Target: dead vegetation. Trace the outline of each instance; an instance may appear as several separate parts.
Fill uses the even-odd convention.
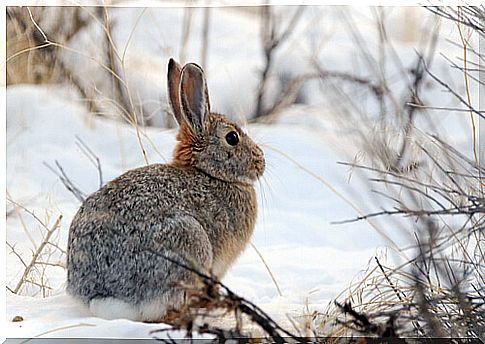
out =
[[[7,240],[6,244],[8,248],[7,253],[15,255],[19,260],[23,266],[23,271],[15,284],[11,287],[7,284],[6,289],[14,294],[30,294],[34,296],[39,294],[43,297],[49,296],[52,289],[46,273],[47,268],[56,268],[65,269],[64,258],[66,253],[59,243],[59,232],[62,215],[58,216],[54,223],[50,226],[33,212],[8,197],[8,201],[16,207],[18,212],[24,212],[33,217],[41,228],[43,232],[42,240],[36,245],[33,248],[30,259],[26,259],[16,249],[16,243],[11,243]],[[26,227],[25,231],[30,231]]]
[[[370,136],[383,134],[369,141],[363,134],[361,142],[365,143],[366,163],[344,163],[352,173],[360,173],[369,180],[371,194],[376,195],[378,211],[339,222],[346,223],[384,217],[394,220],[390,231],[413,239],[414,243],[406,247],[396,247],[391,250],[398,262],[383,264],[377,256],[366,272],[324,312],[314,314],[308,326],[321,335],[357,335],[374,336],[475,338],[483,342],[485,338],[485,306],[484,279],[485,273],[484,236],[485,202],[483,191],[483,167],[478,156],[476,121],[484,115],[471,101],[471,89],[482,83],[467,66],[467,53],[475,54],[471,60],[484,58],[472,46],[473,35],[483,36],[483,26],[477,26],[478,18],[485,18],[484,7],[462,9],[439,7],[430,10],[456,23],[462,39],[461,44],[464,54],[460,64],[443,55],[450,65],[463,73],[465,81],[465,96],[456,87],[435,75],[429,67],[435,51],[434,33],[424,47],[428,54],[418,52],[416,66],[411,71],[408,93],[403,103],[395,103],[391,93],[385,93],[380,106],[383,111],[374,128],[382,127],[387,130],[369,130]],[[432,123],[433,113],[444,111],[456,111],[462,116],[469,114],[472,144],[469,152],[462,152],[447,143],[448,139]],[[442,109],[422,100],[426,92],[422,87],[425,77],[456,100],[464,107]],[[400,145],[389,145],[389,136],[400,132],[401,141]],[[430,125],[421,128],[415,121],[417,115],[427,117]],[[391,111],[387,104],[394,104],[398,107]],[[382,89],[391,89],[385,83]],[[389,125],[395,120],[393,130]]]

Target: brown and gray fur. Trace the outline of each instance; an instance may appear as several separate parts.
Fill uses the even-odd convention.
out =
[[[219,114],[211,113],[206,82],[202,69],[195,64],[186,64],[183,68],[171,58],[168,67],[168,90],[170,103],[179,127],[172,163],[166,164],[155,164],[128,171],[88,197],[76,214],[71,224],[69,233],[67,266],[68,270],[67,289],[69,293],[85,302],[96,315],[111,318],[123,317],[143,321],[161,321],[172,311],[177,311],[185,301],[183,291],[173,286],[179,282],[193,284],[197,279],[192,272],[167,260],[164,254],[222,278],[230,266],[247,245],[253,232],[257,213],[257,203],[253,183],[263,174],[265,166],[263,152],[239,127]],[[225,135],[234,130],[239,138],[238,145],[229,145]],[[155,254],[151,250],[162,253]]]

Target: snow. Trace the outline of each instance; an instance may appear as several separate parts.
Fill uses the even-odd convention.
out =
[[[110,338],[114,337],[127,338],[145,338],[150,331],[166,328],[168,325],[139,323],[123,319],[113,321],[92,317],[85,306],[65,295],[61,295],[40,299],[32,299],[31,297],[15,296],[11,295],[7,297],[8,308],[7,311],[7,319],[11,319],[16,315],[21,315],[24,319],[22,322],[10,323],[6,330],[7,337],[18,338],[46,337],[49,338],[64,338],[68,337],[79,338],[93,337],[98,338]],[[38,321],[42,318],[42,322]],[[173,335],[177,335],[175,331]]]
[[[280,296],[263,262],[253,247],[248,247],[222,281],[237,293],[260,306],[277,320],[289,326],[286,315],[299,316],[305,307],[321,310],[345,289],[374,256],[394,247],[376,231],[375,226],[392,237],[398,246],[406,242],[406,238],[398,236],[379,219],[347,225],[335,225],[331,222],[358,216],[355,206],[364,212],[371,209],[366,182],[354,176],[349,183],[349,169],[336,162],[352,160],[361,147],[352,146],[351,132],[336,118],[335,105],[323,105],[318,90],[310,84],[305,87],[306,103],[293,106],[280,115],[276,125],[253,124],[245,127],[266,153],[267,167],[264,177],[257,185],[259,215],[252,242],[264,258],[282,292]],[[150,163],[169,161],[174,144],[176,129],[164,129],[166,63],[169,56],[177,56],[183,10],[175,8],[119,9],[111,11],[112,20],[127,24],[115,26],[113,37],[122,52],[126,46],[125,74],[130,88],[153,115],[153,127],[142,128],[140,133],[127,123],[88,114],[76,91],[64,86],[15,85],[7,87],[7,197],[30,210],[49,228],[62,213],[60,229],[55,237],[61,247],[66,248],[69,223],[80,205],[45,164],[55,167],[56,160],[79,189],[88,194],[100,188],[97,169],[81,151],[79,139],[86,143],[101,161],[104,183],[128,170],[146,164],[139,145],[141,141]],[[7,322],[5,328],[6,337],[84,337],[151,338],[150,331],[167,325],[138,323],[122,319],[108,320],[93,317],[85,306],[65,294],[65,269],[48,265],[44,271],[51,289],[44,299],[37,287],[24,288],[21,296],[7,292]],[[212,108],[243,121],[254,109],[254,94],[263,60],[259,48],[259,28],[253,16],[230,9],[216,8],[212,11],[213,21],[207,72]],[[305,56],[318,37],[329,37],[321,59],[333,70],[354,70],[363,66],[347,66],[352,47],[337,25],[318,25],[332,17],[331,13],[322,16],[322,9],[314,8],[297,32],[306,32],[306,39],[299,42],[301,50],[291,51],[286,46],[278,56],[278,68],[297,74],[305,72]],[[15,249],[27,262],[46,231],[35,218],[7,201],[7,242],[15,244]],[[66,51],[66,62],[78,66],[80,73],[91,76],[85,82],[103,84],[98,79],[99,64]],[[194,9],[194,21],[186,60],[200,60],[199,34],[203,11]],[[442,117],[441,127],[454,129],[453,141],[467,145],[467,128],[456,114]],[[7,286],[14,288],[22,274],[23,267],[17,256],[7,248]],[[89,44],[100,44],[88,36],[78,37],[70,44],[91,57],[97,53]],[[399,44],[404,61],[414,61],[412,44],[404,37]],[[366,10],[359,13],[368,40],[373,33]],[[431,92],[441,106],[449,105],[438,89]],[[62,264],[65,257],[54,250],[49,260]],[[448,76],[457,83],[463,82],[459,73]],[[20,322],[10,321],[18,315],[25,319]],[[89,34],[94,34],[100,29],[93,27]],[[396,25],[396,36],[403,34]],[[182,334],[173,332],[172,337]]]
[[[250,134],[261,142],[272,142],[261,146],[265,150],[268,167],[267,174],[258,186],[260,213],[252,241],[264,257],[283,293],[280,297],[264,265],[253,248],[248,247],[237,263],[228,273],[224,281],[232,289],[265,309],[272,310],[276,318],[284,320],[286,312],[298,314],[307,299],[314,306],[323,305],[348,282],[348,277],[356,273],[374,253],[380,240],[367,226],[347,227],[331,226],[330,222],[347,216],[353,212],[343,201],[337,200],[331,191],[304,171],[281,156],[275,149],[294,157],[302,165],[331,180],[331,184],[346,191],[345,176],[334,167],[338,157],[326,147],[325,141],[318,132],[293,124],[257,125],[248,127]],[[98,186],[97,171],[80,152],[75,139],[76,135],[86,142],[101,160],[105,182],[127,170],[144,164],[133,128],[126,124],[97,117],[89,119],[79,102],[68,100],[65,90],[60,87],[30,86],[23,85],[8,87],[7,156],[7,186],[12,199],[18,201],[29,200],[25,205],[41,216],[48,211],[51,219],[63,213],[59,242],[65,248],[69,222],[80,204],[42,163],[58,160],[74,183],[87,193],[95,191]],[[65,272],[60,268],[50,268],[48,273],[54,296],[42,299],[8,294],[7,320],[19,314],[27,321],[19,323],[7,322],[7,333],[9,337],[38,335],[52,329],[78,324],[90,324],[96,327],[82,326],[56,331],[56,336],[79,335],[96,337],[109,332],[112,322],[91,318],[87,309],[64,294]],[[26,260],[31,245],[17,217],[8,217],[7,241],[17,243],[16,249],[25,254]],[[144,133],[155,143],[164,157],[169,157],[174,144],[175,131],[147,128]],[[147,336],[149,325],[125,327],[127,320],[112,320],[123,328],[125,332],[116,332],[116,337]],[[7,284],[13,287],[22,269],[16,256],[10,253],[7,257]],[[162,161],[145,142],[149,162]],[[31,217],[23,216],[29,230],[37,225]],[[42,231],[32,230],[35,243],[41,240]],[[118,145],[123,145],[124,161]],[[295,276],[307,276],[295,280]]]

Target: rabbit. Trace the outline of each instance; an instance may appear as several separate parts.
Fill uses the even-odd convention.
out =
[[[178,312],[188,299],[178,284],[197,285],[196,274],[164,257],[163,255],[190,263],[201,271],[210,272],[218,279],[222,278],[230,266],[246,247],[254,230],[257,214],[257,201],[254,184],[262,175],[265,169],[264,153],[241,128],[220,114],[211,112],[206,81],[202,68],[193,62],[182,66],[171,58],[168,64],[168,98],[175,119],[179,126],[172,161],[166,164],[153,164],[127,171],[87,197],[72,220],[69,230],[67,256],[67,292],[87,305],[93,315],[108,319],[124,318],[136,321],[163,322]]]

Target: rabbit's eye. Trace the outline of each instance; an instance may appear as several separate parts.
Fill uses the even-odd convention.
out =
[[[239,137],[237,133],[238,132],[232,131],[225,136],[226,141],[229,145],[234,146],[238,144],[239,142]]]

